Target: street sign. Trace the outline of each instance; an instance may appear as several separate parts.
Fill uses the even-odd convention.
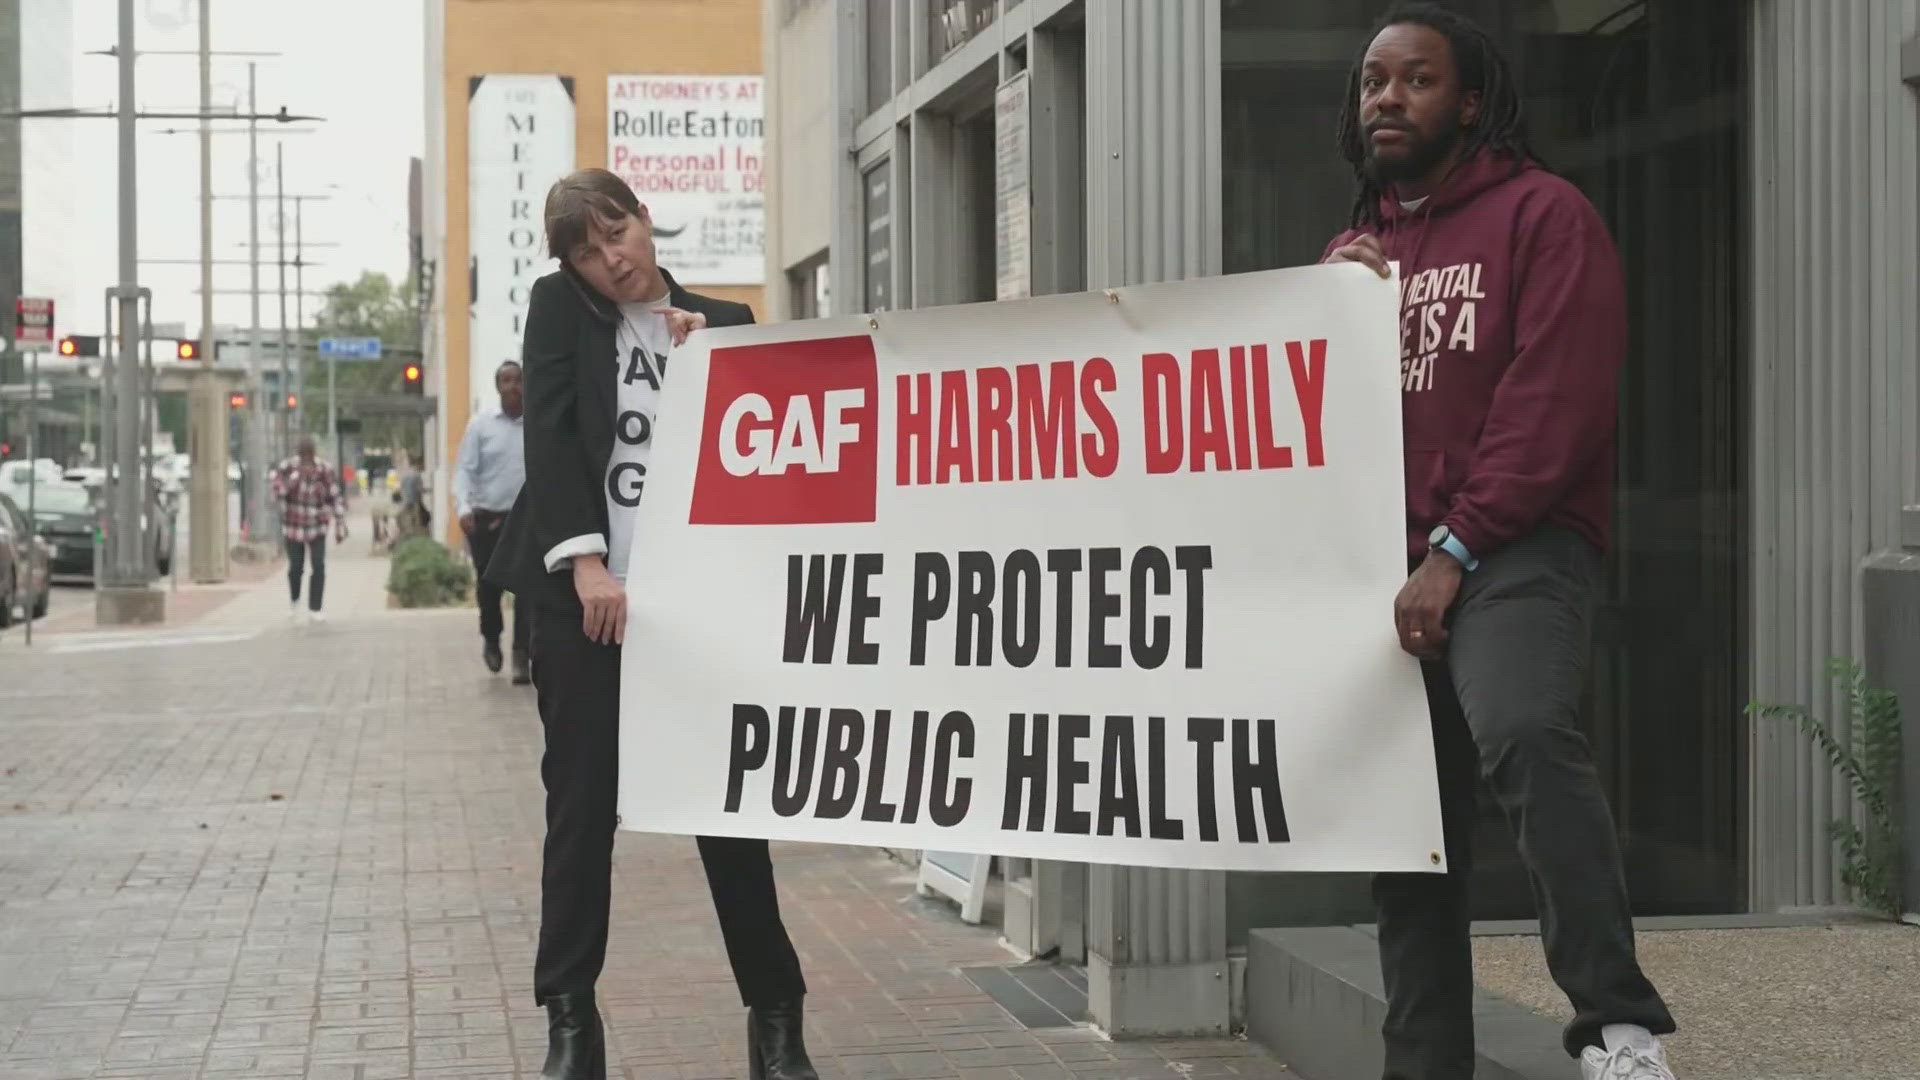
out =
[[[55,339],[55,301],[47,298],[18,297],[16,301],[15,339],[19,345],[51,345]]]
[[[318,342],[318,354],[321,358],[343,360],[378,360],[382,358],[382,339],[375,337],[361,337],[320,338]]]

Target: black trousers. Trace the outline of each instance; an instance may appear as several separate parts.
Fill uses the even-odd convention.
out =
[[[506,515],[497,511],[474,510],[475,530],[466,537],[476,576],[476,596],[479,613],[481,635],[486,642],[497,642],[503,630],[502,600],[503,589],[485,580],[484,571],[492,558]],[[515,652],[525,652],[529,646],[530,624],[525,613],[527,605],[516,600],[514,605],[512,647]]]
[[[322,609],[325,584],[326,537],[322,535],[311,541],[285,540],[285,546],[288,557],[288,573],[291,601],[297,603],[301,597],[303,572],[309,550],[311,553],[311,573],[308,595],[310,611],[318,612]]]
[[[549,994],[591,990],[603,967],[608,941],[611,859],[614,844],[619,724],[620,647],[596,644],[585,637],[578,612],[532,610],[532,672],[547,743],[541,769],[547,793],[541,922],[535,968],[535,998],[542,1003]],[[745,1006],[768,1006],[806,993],[799,962],[780,916],[768,846],[766,840],[700,837],[698,845],[732,969]]]
[[[1638,965],[1622,864],[1614,824],[1578,722],[1600,561],[1592,546],[1572,531],[1549,526],[1485,558],[1466,576],[1451,616],[1446,659],[1423,665],[1435,740],[1448,874],[1381,874],[1374,879],[1382,967],[1388,1000],[1384,1030],[1387,1080],[1472,1080],[1475,1062],[1468,889],[1478,781],[1484,779],[1512,830],[1532,881],[1550,972],[1576,1011],[1563,1036],[1569,1055],[1600,1043],[1603,1024],[1632,1022],[1664,1035],[1676,1026],[1666,1006]]]

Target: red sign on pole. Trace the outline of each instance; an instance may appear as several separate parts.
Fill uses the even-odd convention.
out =
[[[52,299],[21,297],[16,299],[15,340],[20,345],[51,345],[55,339],[55,304]]]

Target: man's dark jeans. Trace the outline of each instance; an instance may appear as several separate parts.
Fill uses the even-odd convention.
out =
[[[325,573],[326,537],[322,535],[311,541],[306,542],[289,539],[285,542],[288,559],[288,571],[291,600],[296,603],[301,599],[303,569],[310,549],[312,570],[308,591],[309,607],[312,612],[321,612],[324,597]]]
[[[1465,577],[1450,619],[1446,659],[1423,665],[1433,726],[1449,874],[1379,874],[1374,880],[1382,967],[1389,1004],[1384,1028],[1387,1080],[1471,1080],[1475,1069],[1468,889],[1478,780],[1484,779],[1512,829],[1532,881],[1550,971],[1576,1010],[1563,1038],[1570,1055],[1599,1043],[1602,1024],[1632,1022],[1661,1035],[1675,1030],[1668,1009],[1638,966],[1618,839],[1579,720],[1600,558],[1588,542],[1568,529],[1547,527],[1490,555]]]
[[[481,634],[485,642],[497,644],[504,626],[502,607],[503,590],[485,579],[484,572],[492,557],[506,518],[506,514],[485,510],[474,510],[475,529],[467,538],[477,581],[476,594]],[[524,605],[516,599],[514,606],[512,648],[517,654],[526,654],[529,644],[529,621],[523,616]]]

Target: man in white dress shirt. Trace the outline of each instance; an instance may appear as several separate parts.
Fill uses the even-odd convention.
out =
[[[454,481],[455,511],[468,543],[476,573],[484,661],[490,672],[500,672],[503,661],[500,639],[503,628],[500,586],[488,583],[484,573],[497,545],[499,533],[524,482],[522,365],[511,360],[500,365],[494,377],[500,404],[482,411],[470,421],[459,452]],[[523,605],[516,600],[514,607],[512,649],[512,680],[516,686],[530,683],[527,619],[522,616]]]

